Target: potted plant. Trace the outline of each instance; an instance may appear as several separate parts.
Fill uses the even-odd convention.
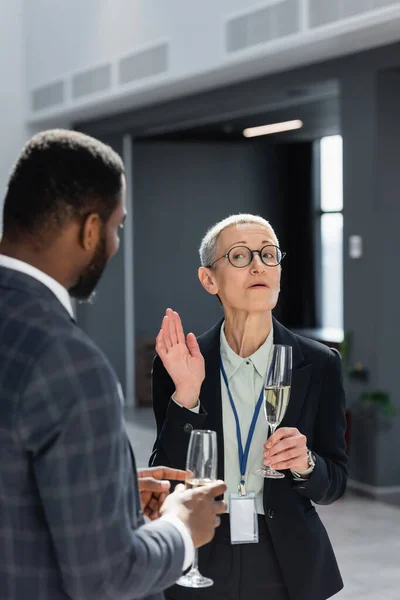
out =
[[[349,475],[355,487],[362,490],[371,490],[371,495],[378,482],[378,449],[380,436],[392,426],[392,420],[396,413],[396,407],[391,401],[389,393],[385,390],[369,388],[369,370],[359,362],[350,363],[351,333],[346,333],[340,350],[342,355],[344,375],[349,407],[346,412],[347,422],[347,428],[346,439],[348,447],[349,461]]]

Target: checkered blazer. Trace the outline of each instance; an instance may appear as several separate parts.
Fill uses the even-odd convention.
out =
[[[127,600],[162,597],[161,591],[172,584],[180,575],[184,558],[184,543],[177,529],[168,522],[158,521],[144,525],[141,513],[134,460],[125,430],[122,408],[115,375],[107,359],[91,340],[80,330],[50,290],[32,277],[0,266],[0,600]]]

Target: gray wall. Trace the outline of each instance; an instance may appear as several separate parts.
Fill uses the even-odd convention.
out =
[[[274,146],[267,146],[263,151],[256,143],[137,142],[134,148],[134,240],[136,338],[151,338],[157,334],[166,308],[170,307],[180,312],[185,330],[199,334],[211,327],[221,314],[217,299],[207,294],[198,281],[197,272],[199,264],[198,248],[202,237],[211,225],[232,213],[249,212],[267,217],[275,226],[279,236],[279,212],[275,200],[278,183],[276,159]]]
[[[389,392],[400,413],[400,396],[398,390],[400,323],[398,300],[400,289],[398,258],[400,211],[398,196],[399,184],[400,131],[398,110],[400,95],[398,80],[400,63],[400,43],[355,55],[257,79],[154,106],[145,107],[129,113],[89,124],[87,130],[96,135],[108,131],[130,131],[135,136],[170,124],[205,122],[220,116],[220,120],[229,122],[229,114],[260,113],[268,98],[327,81],[339,81],[341,90],[341,130],[344,141],[344,307],[345,329],[353,334],[352,362],[362,362],[371,374],[367,385],[346,381],[349,405],[354,404],[362,391],[381,388]],[[200,331],[207,327],[213,310],[216,318],[218,310],[204,294],[195,279],[196,249],[204,229],[216,219],[207,217],[204,206],[211,207],[217,219],[230,212],[226,185],[236,203],[234,210],[242,209],[241,202],[248,201],[238,191],[237,180],[251,178],[237,169],[230,171],[232,186],[226,181],[221,184],[225,151],[215,149],[214,170],[196,169],[184,152],[179,173],[185,183],[185,213],[178,213],[183,201],[171,200],[173,214],[185,215],[188,226],[182,229],[182,247],[189,249],[184,264],[185,270],[192,278],[186,287],[182,285],[181,272],[164,271],[160,288],[166,289],[166,296],[158,299],[159,289],[143,275],[136,279],[155,297],[148,301],[151,317],[143,329],[139,321],[146,312],[143,300],[137,320],[139,331],[155,332],[167,301],[179,310],[186,293],[196,309],[183,312],[185,326]],[[399,457],[400,415],[392,421],[391,430],[379,432],[375,439],[376,451],[368,456],[361,446],[359,459],[365,458],[365,469],[357,471],[351,466],[351,476],[364,483],[376,486],[400,486],[400,462]],[[364,239],[364,256],[359,261],[348,258],[348,236],[352,234],[361,234]],[[159,232],[162,227],[159,216],[151,210],[151,201],[147,207],[137,207],[154,219]],[[256,181],[260,181],[259,171],[248,156],[245,167]],[[161,171],[169,182],[167,170],[155,160],[150,174],[159,177]],[[212,198],[203,191],[206,172],[209,182],[217,181],[217,186],[212,185]],[[197,171],[196,186],[190,187],[190,169]],[[199,202],[199,195],[201,204],[194,207],[196,219],[189,212],[192,198]],[[364,430],[365,447],[370,449],[370,431]],[[139,182],[145,179],[136,168],[135,175]],[[140,165],[140,146],[137,147],[136,162]],[[139,263],[137,243],[135,255],[135,266]],[[251,201],[253,206],[258,205],[255,194]],[[160,215],[170,210],[163,205]],[[174,237],[174,251],[179,247]],[[169,162],[169,157],[164,155],[162,161]]]
[[[111,362],[125,392],[126,382],[125,349],[125,302],[124,295],[125,277],[124,272],[123,231],[121,231],[120,240],[120,250],[109,263],[97,288],[97,292],[93,303],[77,303],[76,310],[77,321],[80,326],[98,345],[105,353]],[[113,147],[118,153],[122,154],[122,139],[118,136],[108,136],[101,139]]]
[[[400,343],[400,316],[399,309],[400,287],[400,236],[400,116],[399,112],[400,100],[400,71],[387,71],[379,73],[377,78],[376,149],[377,162],[376,169],[377,178],[376,195],[377,220],[374,224],[370,243],[376,260],[377,286],[378,335],[377,346],[377,387],[390,391],[391,399],[396,403],[400,414],[399,379]],[[377,485],[389,486],[394,479],[400,485],[400,421],[398,416],[395,427],[379,437]],[[379,465],[386,465],[382,470]],[[375,239],[379,245],[374,244]]]
[[[400,117],[398,109],[400,101],[400,76],[398,72],[371,69],[366,65],[356,71],[346,72],[342,80],[342,119],[344,143],[344,203],[345,208],[344,229],[345,242],[344,265],[344,307],[345,329],[353,333],[352,361],[362,363],[371,372],[368,384],[348,383],[349,404],[353,403],[363,391],[381,389],[387,391],[400,412],[398,376],[400,328],[399,306],[400,284],[399,274],[400,178],[399,160],[400,154]],[[371,428],[352,446],[357,455],[350,471],[352,477],[365,483],[376,486],[400,485],[400,423],[398,415],[390,422],[391,428],[379,430],[371,440]],[[364,242],[364,256],[358,260],[349,259],[347,241],[351,234],[362,234]],[[366,457],[371,453],[370,446],[375,446],[374,456]]]

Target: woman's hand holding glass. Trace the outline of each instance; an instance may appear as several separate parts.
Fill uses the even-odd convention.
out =
[[[264,445],[264,465],[270,467],[275,470],[284,470],[289,469],[296,472],[306,471],[309,466],[307,452],[307,439],[305,435],[301,434],[297,428],[287,427],[283,427],[276,430],[270,437]]]

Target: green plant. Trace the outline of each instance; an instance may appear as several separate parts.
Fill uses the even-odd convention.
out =
[[[366,406],[375,407],[381,411],[386,416],[390,417],[396,415],[396,407],[390,400],[389,394],[387,392],[380,390],[376,390],[371,392],[365,392],[361,394],[359,399],[360,403]]]
[[[354,365],[351,361],[353,336],[352,332],[345,332],[343,341],[340,346],[340,352],[342,357],[344,373],[350,381],[362,384],[367,384],[369,380],[369,370],[357,361]],[[378,409],[384,417],[393,417],[396,413],[396,407],[391,401],[388,392],[382,390],[364,391],[359,397],[358,401],[354,407],[369,409]],[[374,418],[371,411],[368,418]]]

